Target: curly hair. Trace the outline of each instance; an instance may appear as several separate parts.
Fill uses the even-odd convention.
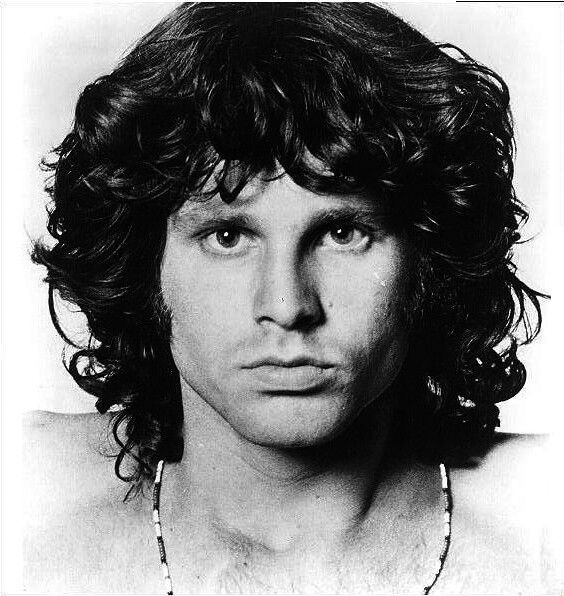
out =
[[[410,400],[401,409],[400,439],[430,453],[458,450],[491,437],[499,418],[496,403],[514,396],[525,383],[525,368],[517,357],[517,346],[532,340],[540,328],[539,294],[517,278],[511,252],[527,213],[513,192],[513,134],[507,84],[496,74],[451,44],[435,44],[384,8],[365,3],[196,3],[179,6],[140,41],[114,70],[86,87],[77,102],[74,126],[45,166],[54,172],[47,187],[52,199],[48,228],[55,241],[51,246],[36,242],[32,259],[46,267],[51,316],[60,334],[77,349],[65,365],[80,387],[96,397],[100,413],[119,405],[112,428],[121,448],[115,467],[120,478],[137,482],[149,476],[156,459],[179,460],[182,454],[180,379],[170,351],[170,318],[160,293],[160,266],[166,239],[167,218],[185,202],[219,193],[223,201],[233,201],[252,177],[281,168],[299,186],[317,192],[355,192],[361,189],[387,199],[398,226],[408,235],[417,256],[412,289],[417,296],[408,357],[396,385]],[[86,346],[76,344],[65,334],[55,308],[55,294],[76,305],[86,316],[91,337]],[[137,461],[134,471],[126,475],[123,457],[130,452]]]

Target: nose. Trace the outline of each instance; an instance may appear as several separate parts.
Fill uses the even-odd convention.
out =
[[[264,325],[274,324],[279,327],[288,330],[308,330],[322,322],[323,313],[316,286],[316,282],[304,261],[290,251],[286,250],[280,250],[265,256],[262,263],[254,299],[254,317],[259,324]]]

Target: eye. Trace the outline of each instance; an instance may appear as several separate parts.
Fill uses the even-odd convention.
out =
[[[216,254],[227,255],[236,255],[241,254],[249,248],[252,242],[249,237],[239,230],[232,228],[221,228],[209,233],[202,238],[202,245],[205,250]]]
[[[240,242],[241,238],[241,234],[239,231],[227,229],[215,231],[214,236],[217,243],[223,247],[228,249],[233,248]]]
[[[351,224],[337,224],[328,229],[326,233],[320,238],[320,245],[325,248],[332,248],[336,250],[350,250],[366,248],[370,241],[370,235],[365,231]]]
[[[337,226],[330,230],[329,232],[331,239],[338,244],[346,245],[351,243],[354,239],[356,230],[351,226],[347,226]]]

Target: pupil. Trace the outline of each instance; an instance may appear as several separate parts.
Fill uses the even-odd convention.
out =
[[[239,233],[231,230],[224,230],[216,233],[216,236],[219,243],[221,245],[224,247],[232,247],[237,244],[239,237]]]
[[[336,242],[341,244],[345,244],[351,241],[353,232],[352,227],[347,227],[341,226],[334,229],[331,233],[332,237]]]

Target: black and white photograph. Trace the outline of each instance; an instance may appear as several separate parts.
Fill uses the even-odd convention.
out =
[[[365,2],[7,3],[1,5],[2,445],[2,594],[203,594],[564,595],[562,343],[564,202],[564,2],[377,3]]]

